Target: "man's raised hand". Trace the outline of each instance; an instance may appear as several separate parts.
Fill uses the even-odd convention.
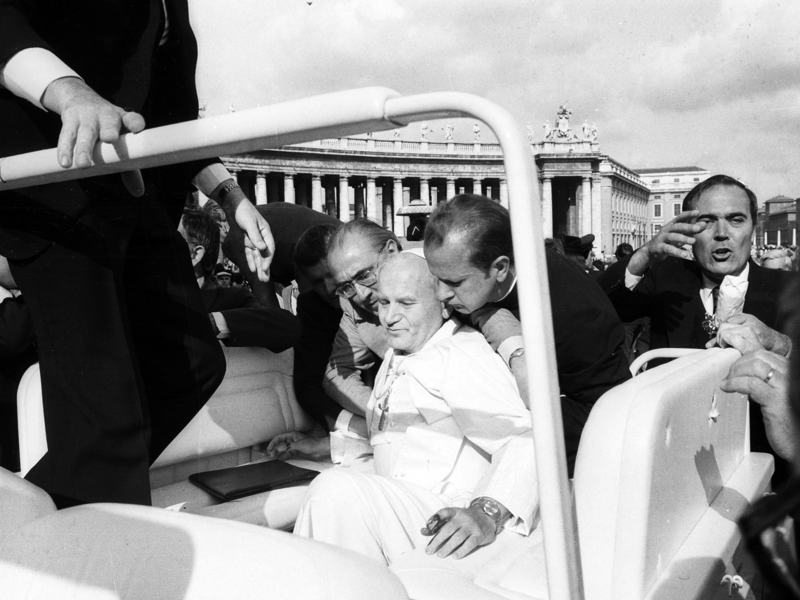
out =
[[[665,225],[653,239],[634,253],[628,265],[628,269],[632,275],[642,275],[650,265],[660,261],[669,256],[687,259],[692,259],[692,253],[683,247],[687,245],[692,246],[695,242],[694,236],[704,231],[706,227],[706,223],[694,223],[690,222],[699,214],[697,209],[683,212]]]

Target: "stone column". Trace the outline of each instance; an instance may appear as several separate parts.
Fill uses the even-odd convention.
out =
[[[379,223],[381,222],[381,216],[377,201],[376,186],[376,181],[374,177],[367,177],[366,196],[366,214],[369,219]]]
[[[500,179],[499,193],[500,197],[500,201],[501,205],[507,209],[509,208],[508,188],[506,179]]]
[[[592,213],[591,190],[591,177],[582,177],[582,194],[580,210],[580,217],[581,221],[580,226],[580,235],[585,235],[593,232],[592,225]]]
[[[403,205],[403,187],[401,178],[395,178],[393,182],[393,195],[394,217],[393,232],[398,236],[405,236],[404,217],[401,215],[397,215],[398,211]]]
[[[473,181],[473,194],[481,194],[483,193],[482,188],[482,179],[480,178],[474,178]]]
[[[284,173],[284,202],[294,204],[295,202],[295,184],[293,175],[290,173]]]
[[[447,178],[446,198],[448,200],[456,195],[455,178]]]
[[[267,198],[266,173],[260,173],[260,172],[256,174],[256,187],[255,191],[256,197],[256,205],[267,204]]]
[[[321,179],[321,175],[317,174],[312,174],[312,209],[318,212],[324,212],[323,193]]]
[[[426,205],[430,205],[430,195],[429,178],[420,177],[420,198]]]
[[[338,198],[339,208],[339,221],[346,222],[350,221],[350,204],[348,178],[343,174],[339,176],[339,194]]]
[[[551,177],[544,177],[542,183],[542,220],[543,234],[545,238],[551,238],[553,235],[553,215]]]

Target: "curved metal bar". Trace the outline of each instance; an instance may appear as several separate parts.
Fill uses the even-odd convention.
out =
[[[431,93],[388,100],[386,107],[386,117],[394,122],[406,122],[450,116],[470,116],[480,119],[494,132],[503,150],[508,186],[515,263],[519,274],[518,283],[523,336],[525,343],[525,358],[532,389],[534,384],[538,393],[530,401],[535,446],[539,494],[546,556],[549,596],[551,600],[583,599],[583,591],[578,538],[568,481],[549,292],[536,169],[530,147],[519,126],[506,110],[482,98],[463,93]]]
[[[518,284],[529,379],[540,391],[530,404],[535,444],[542,520],[547,560],[548,586],[551,600],[582,600],[583,592],[577,532],[568,482],[549,292],[542,232],[537,174],[530,148],[518,125],[506,110],[480,97],[459,93],[435,93],[404,97],[386,88],[365,88],[309,98],[125,135],[114,145],[97,143],[93,156],[96,165],[87,169],[64,169],[59,166],[53,149],[0,159],[0,191],[269,148],[318,139],[394,128],[418,120],[454,117],[474,117],[484,122],[495,133],[503,150],[512,218],[511,222],[516,266],[521,274]]]

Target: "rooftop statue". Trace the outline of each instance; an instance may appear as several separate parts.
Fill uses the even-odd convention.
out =
[[[556,120],[556,127],[553,133],[553,141],[568,142],[576,141],[579,139],[572,129],[569,121],[572,111],[564,104],[559,107]]]
[[[479,123],[476,122],[473,127],[473,131],[475,136],[475,142],[479,142],[480,141],[480,137],[481,129]]]
[[[428,130],[428,126],[427,122],[423,122],[421,125],[421,130],[420,128],[422,142],[423,141],[427,141]]]
[[[446,133],[446,141],[451,141],[453,140],[453,136],[454,128],[451,122],[448,122],[445,129]]]

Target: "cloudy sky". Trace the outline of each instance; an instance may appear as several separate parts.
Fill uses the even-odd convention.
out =
[[[694,165],[736,176],[752,187],[762,201],[778,194],[800,197],[800,3],[796,0],[685,0],[655,1],[625,0],[338,0],[190,0],[200,46],[199,93],[210,115],[307,96],[363,86],[382,85],[406,95],[434,91],[463,91],[486,97],[509,109],[523,128],[531,122],[538,142],[545,119],[553,123],[558,106],[566,102],[573,111],[573,127],[579,129],[584,120],[597,125],[601,150],[630,168]],[[472,121],[456,122],[456,140],[471,140]],[[444,122],[431,123],[430,141],[444,140]],[[403,134],[406,139],[419,139],[419,125],[410,125]]]

